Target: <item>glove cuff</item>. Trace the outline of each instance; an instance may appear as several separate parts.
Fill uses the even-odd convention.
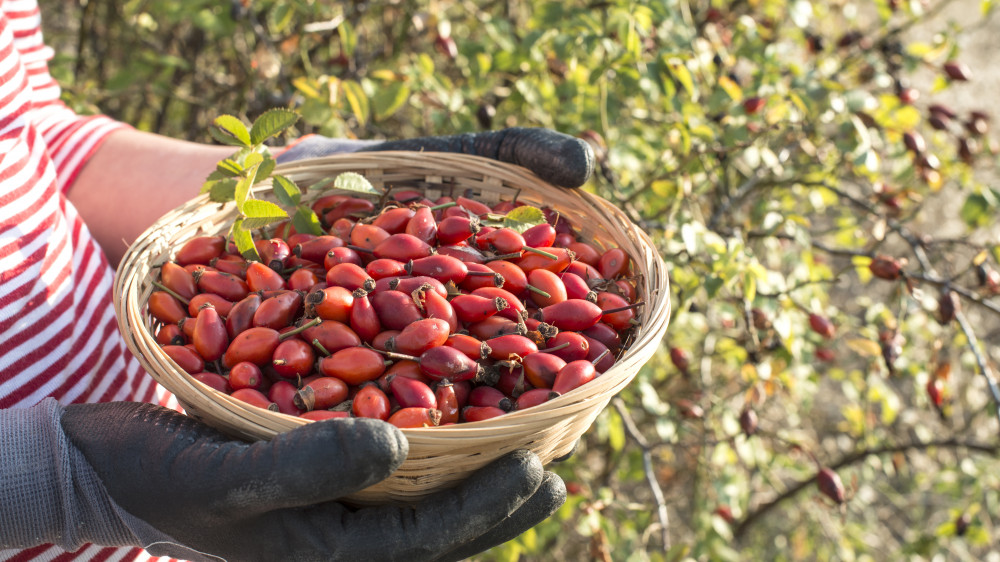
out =
[[[88,543],[106,546],[130,546],[175,543],[171,538],[128,513],[115,503],[82,453],[72,445],[62,429],[60,422],[64,409],[53,399],[49,398],[28,409],[0,409],[0,500],[0,548],[24,548],[45,544],[55,544],[71,552]]]
[[[331,138],[320,135],[313,134],[301,137],[285,148],[275,159],[278,164],[310,158],[328,156],[332,154],[354,152],[378,144],[377,141],[338,139]]]

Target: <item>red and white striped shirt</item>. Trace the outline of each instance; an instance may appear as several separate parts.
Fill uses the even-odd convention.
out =
[[[63,403],[132,400],[164,402],[170,399],[142,369],[128,351],[119,335],[112,302],[112,269],[65,193],[78,174],[109,133],[126,126],[103,116],[79,117],[59,101],[60,89],[47,70],[53,51],[43,44],[37,0],[0,0],[0,408],[29,407],[50,396]],[[152,558],[139,548],[106,548],[88,545],[71,554],[49,544],[23,551],[0,551],[0,561],[79,560],[147,560]]]

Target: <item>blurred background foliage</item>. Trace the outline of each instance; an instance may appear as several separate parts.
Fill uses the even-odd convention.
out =
[[[293,107],[304,115],[297,132],[356,138],[396,138],[517,126],[547,126],[591,141],[601,166],[587,188],[616,202],[654,237],[672,273],[673,320],[661,351],[604,413],[572,459],[556,466],[572,493],[558,514],[520,538],[477,557],[482,560],[999,560],[1000,450],[995,358],[1000,350],[1000,240],[997,235],[996,145],[989,128],[994,97],[984,90],[971,96],[982,107],[953,106],[954,93],[976,88],[976,71],[964,62],[958,25],[921,26],[949,0],[763,0],[561,1],[515,0],[324,3],[314,0],[41,0],[47,38],[59,53],[51,65],[70,104],[82,112],[101,111],[142,129],[208,143],[207,124],[221,112],[252,119],[271,106]],[[991,2],[958,2],[991,22]]]

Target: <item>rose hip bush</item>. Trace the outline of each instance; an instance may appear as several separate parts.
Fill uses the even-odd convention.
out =
[[[211,119],[223,111],[251,119],[273,105],[287,105],[303,114],[298,132],[364,138],[442,134],[513,125],[553,127],[592,142],[599,170],[588,188],[610,199],[652,234],[671,270],[674,314],[662,351],[600,417],[571,460],[553,467],[566,479],[571,497],[556,517],[480,558],[486,560],[663,560],[891,558],[986,559],[995,549],[1000,501],[997,373],[1000,254],[997,233],[996,144],[992,131],[993,106],[961,44],[962,28],[926,20],[952,2],[933,0],[714,2],[590,2],[412,3],[154,0],[147,2],[44,3],[50,40],[61,49],[53,68],[74,107],[98,109],[152,131],[201,140]],[[963,2],[992,22],[991,2]]]

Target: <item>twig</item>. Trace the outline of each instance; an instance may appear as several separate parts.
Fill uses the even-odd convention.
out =
[[[627,434],[641,449],[645,476],[653,494],[661,527],[661,537],[664,552],[669,551],[671,547],[669,534],[668,513],[664,495],[653,471],[652,461],[651,446],[636,426],[628,412],[622,399],[616,396],[611,402],[621,418]]]
[[[993,374],[983,355],[979,344],[974,332],[968,323],[967,319],[961,310],[957,310],[955,316],[956,320],[960,327],[968,342],[968,346],[975,358],[980,372],[986,380],[995,404],[997,417],[1000,419],[1000,389],[998,389],[996,379]]]
[[[960,441],[954,438],[937,440],[913,442],[861,450],[848,454],[829,466],[833,471],[858,462],[870,456],[901,452],[916,449],[925,449],[937,447],[952,448],[964,448],[973,451],[995,456],[1000,452],[1000,445],[993,445],[981,443]],[[756,510],[750,513],[735,527],[734,536],[738,541],[754,523],[782,503],[816,482],[815,476],[811,476],[796,483],[772,500],[759,506]]]

